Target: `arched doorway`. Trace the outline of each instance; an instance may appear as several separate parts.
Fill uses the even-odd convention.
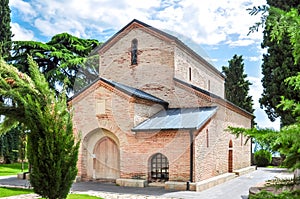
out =
[[[167,157],[160,153],[156,153],[158,154],[153,155],[151,159],[151,168],[150,181],[163,182],[168,181],[169,177],[169,163]]]
[[[116,179],[120,177],[120,157],[119,148],[117,145],[111,138],[107,137],[104,137],[98,141],[95,146],[94,151],[94,158],[93,163],[94,173],[94,177],[97,179]]]
[[[229,143],[228,159],[228,171],[229,173],[233,172],[233,144],[231,139]]]

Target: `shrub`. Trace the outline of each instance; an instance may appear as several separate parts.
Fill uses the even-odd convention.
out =
[[[250,195],[250,199],[299,199],[300,195],[300,190],[296,190],[294,191],[285,191],[279,194],[274,194],[266,191],[262,191],[259,193],[255,195]]]
[[[254,153],[254,160],[257,166],[261,166],[263,167],[267,166],[271,163],[272,159],[272,154],[268,151],[264,150],[260,150]]]

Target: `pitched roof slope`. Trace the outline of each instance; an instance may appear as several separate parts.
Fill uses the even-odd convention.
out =
[[[133,97],[150,101],[156,103],[160,104],[166,107],[170,104],[169,103],[161,99],[143,91],[139,89],[128,86],[117,82],[100,77],[99,77],[93,81],[93,82],[77,93],[71,97],[69,101],[71,101],[93,85],[100,81],[105,83],[126,94]]]
[[[135,132],[141,131],[145,131],[166,130],[196,130],[201,128],[216,112],[218,108],[215,106],[211,107],[207,107],[185,108],[174,108],[163,110],[152,116],[152,117],[136,126],[131,130]]]

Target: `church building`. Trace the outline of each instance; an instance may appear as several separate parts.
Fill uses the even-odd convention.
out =
[[[73,96],[69,102],[73,109],[74,133],[80,136],[81,142],[78,163],[78,177],[82,180],[102,180],[113,181],[120,185],[131,186],[133,181],[135,186],[145,186],[152,182],[159,182],[168,185],[173,183],[194,184],[225,174],[233,174],[237,170],[249,167],[251,163],[251,142],[245,143],[245,137],[237,137],[226,130],[228,126],[250,128],[253,115],[224,99],[224,75],[211,64],[176,37],[137,20],[133,20],[100,46],[95,49],[95,53],[99,55],[99,77],[92,83]]]

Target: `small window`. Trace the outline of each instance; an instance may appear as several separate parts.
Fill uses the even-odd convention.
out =
[[[193,80],[192,79],[192,71],[190,66],[189,68],[189,81]]]
[[[241,138],[241,147],[243,144],[243,136],[241,135],[240,134]]]
[[[206,142],[208,148],[209,146],[209,132],[207,128],[206,130]]]
[[[232,140],[230,140],[229,143],[229,148],[232,148],[233,146]]]
[[[210,86],[211,88],[210,81],[210,80],[208,80],[208,91],[210,91]]]
[[[137,61],[138,47],[138,41],[137,39],[133,39],[131,45],[131,65],[137,65]]]

